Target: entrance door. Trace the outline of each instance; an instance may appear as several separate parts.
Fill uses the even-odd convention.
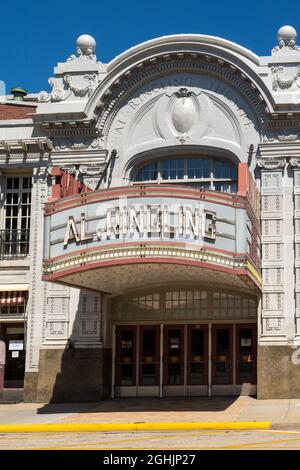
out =
[[[176,325],[174,326],[168,325],[164,327],[164,383],[163,394],[166,396],[184,396],[184,325]]]
[[[139,329],[140,333],[139,338],[139,373],[138,396],[159,396],[160,366],[160,330],[159,326],[140,326]]]
[[[136,326],[120,326],[116,328],[116,362],[115,366],[116,370],[116,396],[136,396],[137,371],[136,342]]]
[[[188,347],[187,362],[187,395],[190,396],[208,395],[208,325],[190,325],[188,326],[187,349]]]
[[[236,370],[237,378],[236,382],[239,384],[247,383],[256,384],[257,358],[257,340],[256,336],[257,326],[252,324],[241,324],[237,326],[237,365]]]
[[[232,325],[220,325],[212,325],[212,394],[218,395],[219,394],[230,394],[234,393],[233,380],[233,330]]]
[[[6,343],[6,361],[4,382],[4,386],[8,388],[22,388],[24,383],[25,365],[25,357],[24,334],[24,328],[23,324],[17,323],[13,324],[2,324],[0,338]]]

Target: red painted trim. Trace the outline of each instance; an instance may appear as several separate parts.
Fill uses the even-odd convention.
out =
[[[159,185],[153,186],[150,185],[146,186],[122,187],[106,190],[92,191],[88,193],[81,193],[74,196],[66,197],[53,202],[48,202],[45,206],[45,215],[48,215],[78,206],[86,205],[97,202],[104,202],[121,197],[133,198],[134,197],[159,197],[164,196],[186,199],[193,199],[208,202],[214,202],[218,201],[219,204],[236,207],[237,206],[246,208],[247,200],[242,196],[222,193],[218,193],[213,191],[203,191],[187,188],[180,188],[175,185]]]
[[[55,182],[52,188],[52,193],[51,204],[53,204],[53,201],[59,200],[66,197],[81,194],[82,192],[86,193],[92,191],[90,188],[76,178],[73,174],[69,174],[68,172],[63,170],[58,166],[54,166],[52,169],[52,174],[55,178]]]
[[[247,163],[239,163],[238,168],[238,194],[242,196],[246,196],[247,195],[248,181],[248,167]]]

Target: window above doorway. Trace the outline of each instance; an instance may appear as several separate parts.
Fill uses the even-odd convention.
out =
[[[154,160],[138,168],[135,173],[133,179],[133,183],[146,182],[151,183],[155,182],[160,183],[178,183],[191,185],[200,189],[207,189],[230,193],[236,193],[238,186],[238,173],[237,166],[229,160],[219,158],[190,156],[185,156],[178,158],[165,158]]]

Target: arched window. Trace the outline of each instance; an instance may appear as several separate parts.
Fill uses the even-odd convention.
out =
[[[236,193],[238,177],[237,172],[237,166],[232,162],[228,160],[210,157],[194,157],[189,157],[164,159],[159,159],[146,164],[137,169],[133,179],[134,183],[140,182],[175,183],[187,184],[195,187],[231,193]]]

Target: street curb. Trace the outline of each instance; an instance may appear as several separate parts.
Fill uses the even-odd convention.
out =
[[[270,430],[271,422],[176,422],[152,422],[144,423],[140,422],[138,423],[123,423],[75,424],[28,424],[6,425],[0,425],[0,433],[4,434],[9,433],[41,433],[90,432],[134,431],[165,431],[188,430]]]

